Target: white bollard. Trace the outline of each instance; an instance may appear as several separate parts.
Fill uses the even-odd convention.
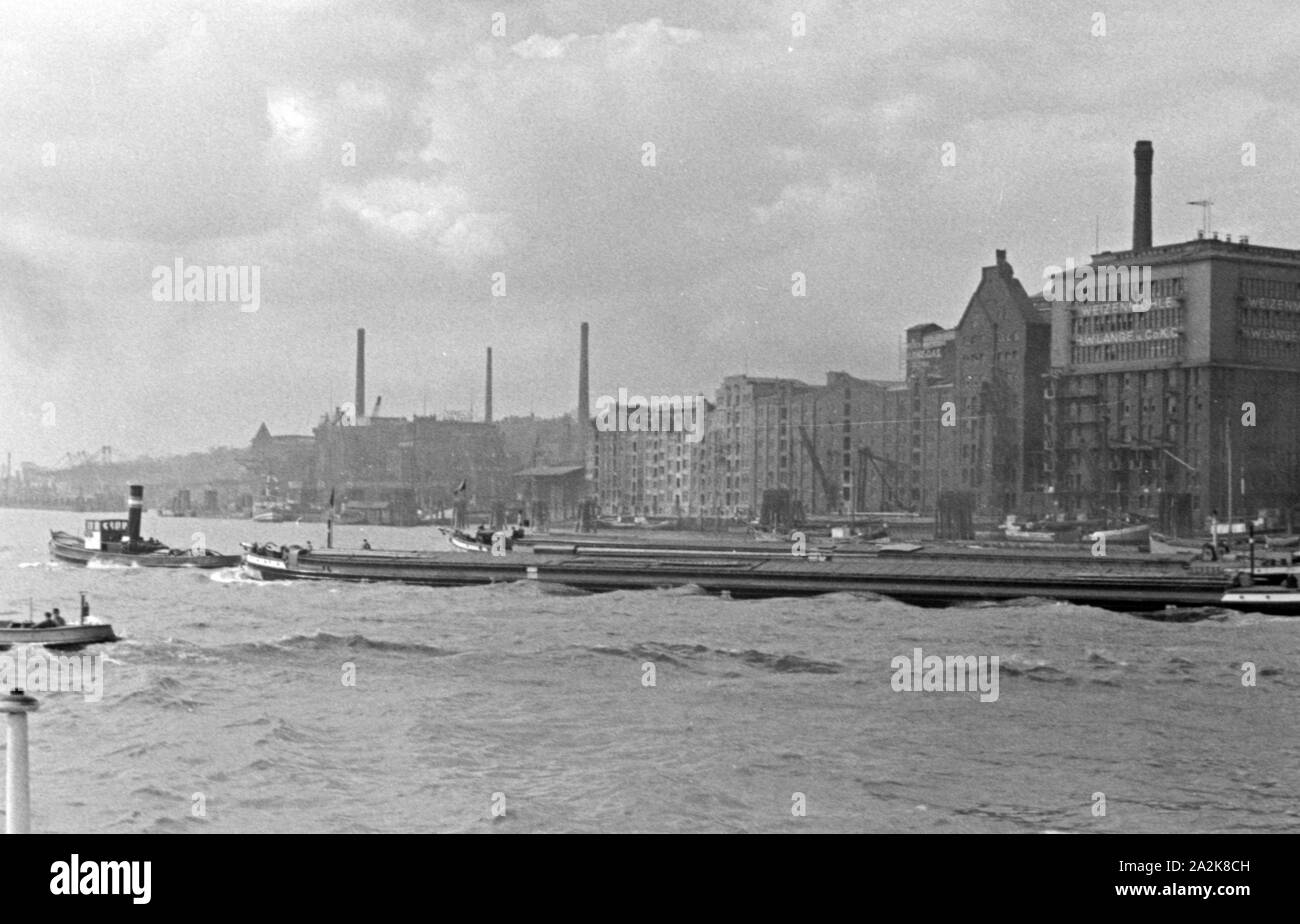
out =
[[[30,799],[28,755],[27,712],[36,710],[39,706],[38,700],[25,694],[21,689],[15,688],[7,695],[0,698],[0,712],[7,713],[6,834],[30,834]]]

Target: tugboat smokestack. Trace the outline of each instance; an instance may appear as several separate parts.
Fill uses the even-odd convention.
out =
[[[140,540],[141,534],[140,530],[143,505],[143,485],[129,485],[128,512],[128,538],[133,545]]]

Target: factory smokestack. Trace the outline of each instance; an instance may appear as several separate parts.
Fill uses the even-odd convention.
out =
[[[359,419],[365,415],[365,329],[360,327],[357,331],[356,354],[356,374],[354,412],[356,418]]]
[[[128,512],[128,535],[129,541],[133,545],[140,540],[140,531],[143,506],[143,485],[129,485]]]
[[[589,341],[589,326],[587,322],[582,322],[580,340],[580,357],[578,407],[578,421],[585,440],[586,429],[590,420],[589,399],[589,379],[588,375],[589,359],[588,347]]]
[[[492,352],[492,348],[488,347],[486,353],[486,383],[485,406],[485,422],[491,423],[493,419],[493,387]]]
[[[1146,140],[1137,141],[1134,151],[1135,177],[1134,202],[1133,235],[1132,250],[1137,251],[1150,249],[1152,245],[1152,216],[1151,185],[1153,157],[1153,143]]]

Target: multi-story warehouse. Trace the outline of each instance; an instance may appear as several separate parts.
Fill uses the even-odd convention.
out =
[[[761,504],[761,493],[756,476],[758,453],[756,434],[760,400],[809,388],[806,384],[793,379],[761,378],[739,375],[726,377],[717,392],[715,408],[708,414],[704,438],[697,446],[693,458],[698,464],[695,491],[700,512],[706,516],[737,517],[752,517]]]
[[[750,518],[760,514],[766,492],[783,491],[807,515],[846,515],[856,510],[879,509],[880,498],[892,496],[891,466],[878,451],[884,440],[890,391],[897,383],[858,379],[843,372],[830,372],[825,385],[813,385],[793,379],[734,376],[726,378],[707,417],[703,440],[692,447],[689,462],[693,471],[694,511],[707,517]]]
[[[272,436],[265,423],[262,423],[241,460],[249,475],[248,491],[252,496],[296,503],[311,503],[316,501],[317,473],[316,441],[310,435],[288,435]]]
[[[889,393],[880,451],[888,471],[894,475],[891,484],[894,489],[881,504],[881,510],[933,511],[939,492],[955,489],[956,439],[943,439],[941,428],[945,408],[952,408],[950,419],[955,421],[954,383],[955,379],[956,329],[945,329],[936,324],[922,324],[907,330],[906,381],[893,387]]]
[[[814,386],[786,381],[755,401],[754,426],[754,477],[749,505],[756,510],[765,490],[786,489],[806,513],[817,515],[838,515],[876,508],[893,491],[889,465],[880,453],[888,411],[890,389],[898,383],[859,379],[842,372],[829,372],[825,386]]]
[[[1040,477],[1043,413],[1041,379],[1048,369],[1050,324],[1044,303],[1030,298],[1007,261],[1005,251],[998,250],[994,265],[983,268],[981,279],[958,324],[950,331],[929,323],[909,329],[907,384],[894,390],[885,428],[884,453],[898,468],[900,489],[896,494],[901,507],[922,512],[935,511],[939,494],[956,491],[969,494],[975,511],[997,516],[1019,509],[1027,494],[1036,488]]]
[[[701,511],[692,502],[693,481],[699,470],[700,460],[696,453],[700,433],[707,433],[711,409],[704,403],[701,420],[692,415],[689,424],[678,418],[682,408],[665,409],[662,415],[656,412],[644,421],[648,426],[653,419],[653,429],[601,429],[593,426],[589,434],[588,468],[599,511],[616,516],[684,517],[697,516]],[[627,419],[628,408],[612,405],[605,409],[614,420]]]
[[[500,432],[490,423],[444,420],[429,415],[406,418],[362,418],[354,422],[337,416],[315,427],[319,486],[326,494],[332,487],[351,502],[393,504],[392,523],[414,522],[414,509],[439,510],[451,506],[461,481],[466,483],[466,499],[473,510],[515,498],[510,468]]]
[[[1133,248],[1099,254],[1092,259],[1095,270],[1150,268],[1150,290],[1146,301],[1116,300],[1059,302],[1052,317],[1052,367],[1045,391],[1044,476],[1062,512],[1088,515],[1132,513],[1156,519],[1166,531],[1199,532],[1209,516],[1227,517],[1274,507],[1288,512],[1300,496],[1300,251],[1256,246],[1244,238],[1234,242],[1214,234],[1183,243],[1152,247],[1150,224],[1150,144],[1142,141],[1137,149],[1137,189]]]

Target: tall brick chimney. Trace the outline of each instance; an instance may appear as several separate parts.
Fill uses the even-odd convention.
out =
[[[588,350],[589,338],[589,326],[587,322],[582,322],[580,338],[580,356],[578,410],[578,421],[583,435],[590,420],[589,395],[589,354]]]
[[[365,331],[362,327],[357,330],[356,357],[355,404],[354,413],[356,420],[366,416],[365,394]]]
[[[1135,177],[1133,232],[1132,250],[1137,251],[1150,249],[1152,245],[1152,217],[1151,186],[1153,155],[1153,146],[1151,141],[1141,140],[1136,143],[1134,151]]]
[[[493,408],[492,404],[493,398],[493,389],[492,348],[488,347],[486,353],[486,378],[485,401],[485,422],[491,423],[493,419]]]

